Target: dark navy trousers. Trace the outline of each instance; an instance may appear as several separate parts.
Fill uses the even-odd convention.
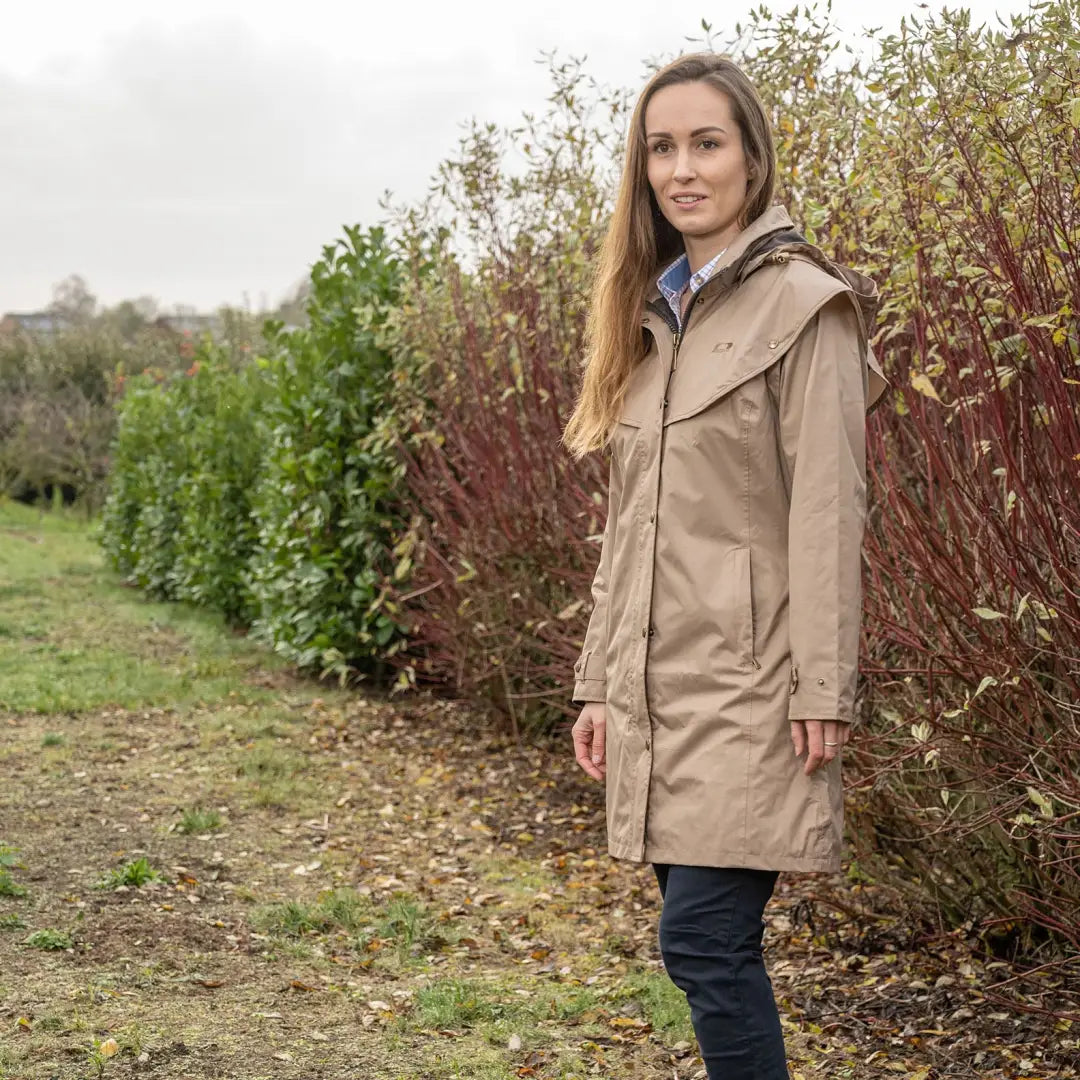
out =
[[[778,878],[778,872],[752,869],[653,864],[663,900],[659,931],[660,952],[670,979],[687,994],[693,1025],[710,1080],[788,1080],[785,1050],[777,1007],[762,955],[763,913]]]

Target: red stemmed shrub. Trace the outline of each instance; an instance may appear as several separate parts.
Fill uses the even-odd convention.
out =
[[[847,754],[852,875],[885,878],[910,892],[916,910],[948,927],[966,924],[1000,952],[1061,957],[1080,946],[1080,685],[1080,527],[1077,309],[1080,304],[1080,46],[1074,0],[1064,0],[1017,19],[1006,33],[972,28],[966,11],[902,24],[901,33],[882,37],[873,65],[826,73],[820,61],[836,44],[785,16],[755,31],[769,47],[738,52],[776,119],[780,165],[778,194],[810,241],[876,278],[882,298],[874,342],[895,388],[870,424],[871,511],[866,540],[862,722]],[[397,546],[401,573],[394,597],[412,638],[402,655],[404,680],[431,681],[500,711],[518,728],[570,715],[568,683],[589,612],[588,588],[603,524],[605,464],[600,456],[573,466],[557,440],[575,394],[589,265],[610,201],[598,147],[618,161],[626,101],[611,100],[604,123],[585,121],[578,77],[570,75],[552,97],[558,122],[540,139],[529,125],[519,133],[525,173],[511,177],[501,164],[508,148],[490,128],[475,128],[460,161],[447,163],[428,207],[404,216],[401,234],[414,244],[412,286],[391,321],[398,398],[386,435],[400,441],[412,528]]]
[[[395,659],[407,680],[435,684],[507,716],[514,732],[548,727],[571,712],[565,679],[578,653],[606,509],[606,465],[599,456],[575,465],[559,441],[573,402],[579,373],[585,292],[605,201],[602,161],[612,147],[580,137],[590,122],[576,64],[555,68],[553,110],[541,121],[509,134],[478,126],[463,140],[461,158],[444,165],[440,193],[450,208],[451,228],[431,226],[412,213],[400,233],[419,240],[411,261],[416,277],[391,329],[398,358],[398,403],[386,426],[406,464],[402,496],[413,523],[396,552],[411,572],[395,587],[395,601],[409,627],[409,646]],[[527,161],[524,175],[508,173],[502,161],[511,147]]]
[[[901,876],[951,924],[971,919],[1003,950],[1051,940],[1080,949],[1080,341],[1076,313],[1080,298],[1080,46],[1076,21],[1051,8],[1018,49],[964,30],[961,15],[904,40],[892,39],[876,74],[891,105],[863,146],[872,161],[893,163],[888,173],[870,171],[889,216],[872,237],[881,246],[888,237],[898,257],[882,290],[888,299],[880,338],[897,394],[874,422],[870,455],[874,504],[866,545],[865,618],[866,727],[854,744],[850,835],[864,857],[883,856],[904,866]]]

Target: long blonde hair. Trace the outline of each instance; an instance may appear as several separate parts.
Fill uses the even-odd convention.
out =
[[[658,71],[646,85],[635,106],[630,125],[625,160],[615,205],[599,256],[586,324],[584,376],[579,398],[561,437],[575,459],[606,444],[613,430],[633,367],[644,355],[641,327],[642,308],[658,268],[685,250],[681,234],[663,217],[648,181],[644,114],[651,97],[660,89],[676,83],[702,81],[727,95],[741,132],[743,149],[751,177],[738,219],[739,229],[745,228],[771,205],[775,184],[775,148],[766,108],[745,73],[727,56],[710,53],[685,54]]]

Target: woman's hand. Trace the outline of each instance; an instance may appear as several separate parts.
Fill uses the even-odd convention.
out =
[[[843,745],[849,740],[850,724],[834,720],[795,720],[790,722],[792,739],[796,756],[801,756],[805,750],[807,756],[803,772],[808,775],[815,771],[821,764],[826,764],[838,756]]]
[[[576,760],[586,773],[595,779],[603,780],[606,773],[605,746],[606,736],[606,705],[601,702],[590,702],[583,707],[572,729],[572,734]]]

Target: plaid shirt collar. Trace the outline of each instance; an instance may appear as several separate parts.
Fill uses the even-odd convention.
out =
[[[681,297],[688,285],[692,293],[696,293],[707,281],[727,249],[726,248],[691,276],[689,269],[689,260],[684,252],[666,268],[657,280],[657,286],[675,315],[681,330],[682,324]]]

